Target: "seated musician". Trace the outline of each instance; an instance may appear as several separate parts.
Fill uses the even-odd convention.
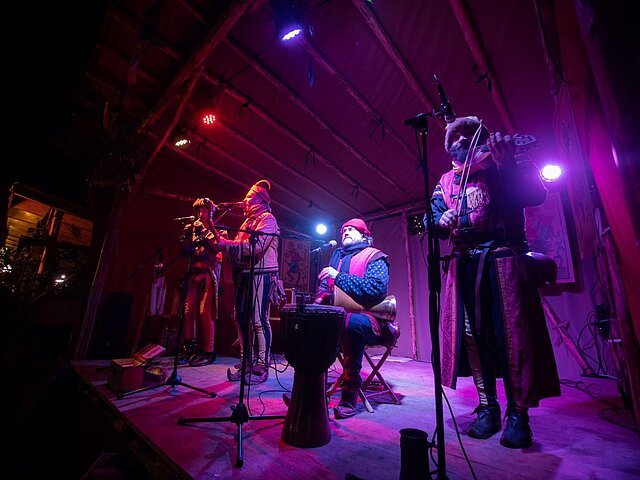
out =
[[[359,304],[367,308],[377,305],[386,297],[389,278],[389,265],[386,254],[372,247],[373,238],[363,219],[355,218],[344,223],[341,228],[342,247],[337,249],[330,258],[329,266],[322,269],[318,276],[320,283],[314,303],[331,303],[331,296],[335,285]],[[380,343],[383,326],[383,321],[377,320],[369,313],[348,313],[342,345],[344,357],[344,375],[340,402],[334,410],[335,419],[349,418],[355,415],[359,388],[362,381],[360,374],[365,346]]]

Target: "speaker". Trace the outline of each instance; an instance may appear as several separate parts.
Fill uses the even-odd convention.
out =
[[[127,340],[129,323],[133,300],[133,294],[125,292],[113,292],[109,295],[106,306],[103,322],[105,356],[111,358],[120,358],[128,356],[129,349]]]

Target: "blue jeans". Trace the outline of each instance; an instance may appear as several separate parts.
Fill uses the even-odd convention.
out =
[[[363,356],[366,345],[374,345],[379,343],[380,338],[373,330],[368,316],[364,314],[350,314],[347,319],[347,323],[342,342],[342,347],[344,358],[344,373],[343,380],[345,388],[356,388],[360,387],[362,380],[360,374]]]

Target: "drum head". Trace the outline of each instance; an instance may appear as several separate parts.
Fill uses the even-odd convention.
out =
[[[324,372],[334,363],[338,353],[345,326],[346,312],[344,308],[332,306],[311,304],[303,305],[287,304],[281,311],[281,328],[283,351],[286,359],[296,371],[319,372]]]

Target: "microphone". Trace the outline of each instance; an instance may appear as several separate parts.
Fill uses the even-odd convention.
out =
[[[436,75],[434,73],[434,78],[438,91],[441,103],[441,114],[447,124],[454,122],[456,118],[456,116]]]
[[[242,202],[223,202],[215,205],[217,209],[224,209],[243,208],[244,206],[244,202],[240,201]]]
[[[192,215],[190,216],[186,216],[174,218],[173,221],[181,221],[186,222],[193,221],[197,218],[196,217]]]
[[[409,126],[416,128],[426,128],[427,124],[427,121],[429,117],[426,113],[419,113],[414,117],[404,120],[404,125]]]
[[[327,242],[320,246],[314,249],[309,252],[311,254],[317,253],[328,248],[332,248],[337,246],[337,241],[335,240],[329,240],[331,241]]]

